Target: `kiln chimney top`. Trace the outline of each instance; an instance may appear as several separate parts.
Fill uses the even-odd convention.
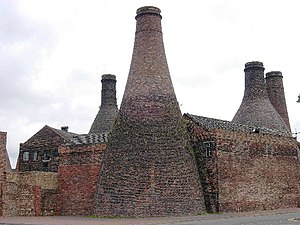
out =
[[[266,74],[266,78],[273,77],[283,77],[282,74],[282,72],[280,71],[271,71],[267,73]]]
[[[245,68],[244,70],[245,72],[251,70],[263,70],[264,72],[264,67],[262,62],[256,61],[251,61],[253,62],[248,62],[245,64]]]
[[[111,74],[106,74],[102,75],[102,80],[116,80],[116,76]]]
[[[137,14],[136,18],[138,18],[138,17],[146,14],[150,14],[157,15],[161,17],[160,12],[161,14],[161,10],[159,8],[152,6],[143,6],[145,7],[141,7],[137,9],[136,14]]]

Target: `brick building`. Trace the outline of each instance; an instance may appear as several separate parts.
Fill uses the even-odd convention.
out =
[[[20,146],[19,158],[16,172],[11,169],[6,148],[6,133],[0,131],[0,215],[11,216],[74,215],[125,216],[156,216],[190,214],[202,212],[230,212],[295,207],[299,205],[299,144],[291,135],[283,87],[282,73],[278,71],[267,73],[265,78],[263,64],[257,61],[245,63],[245,88],[243,100],[232,121],[226,121],[188,114],[182,116],[171,80],[163,44],[160,11],[157,7],[142,7],[137,10],[136,21],[136,35],[129,74],[121,106],[118,113],[115,95],[116,76],[107,74],[102,76],[102,91],[101,106],[88,134],[80,135],[68,132],[67,128],[60,130],[46,126]]]
[[[289,135],[281,131],[261,127],[238,124],[231,122],[187,114],[183,117],[189,121],[188,128],[191,134],[191,138],[200,176],[205,198],[206,207],[208,211],[218,211],[222,212],[235,211],[264,210],[268,209],[298,207],[299,203],[299,166],[297,141]]]
[[[68,127],[64,127],[60,130],[45,125],[44,127],[24,143],[20,144],[20,149],[18,161],[17,170],[24,172],[25,171],[42,171],[57,172],[58,170],[59,155],[58,154],[58,147],[69,141],[73,137],[77,134],[68,132]]]
[[[107,141],[107,133],[98,133],[96,134],[79,135],[71,139],[69,143],[63,146],[59,147],[59,151],[60,161],[58,171],[58,207],[58,215],[90,215],[94,214],[94,204],[96,188],[102,163],[103,156]]]

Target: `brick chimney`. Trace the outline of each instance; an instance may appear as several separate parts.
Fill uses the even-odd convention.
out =
[[[288,113],[286,103],[284,88],[283,83],[283,77],[281,72],[279,71],[272,71],[267,73],[265,78],[267,91],[270,100],[272,104],[286,124],[289,129],[289,131],[291,131]]]
[[[116,117],[118,113],[117,103],[116,96],[116,79],[115,75],[108,74],[104,74],[101,81],[102,85],[101,96],[101,105],[94,121],[90,129],[89,133],[102,133],[109,132],[111,129],[115,121]]]
[[[112,130],[102,164],[96,196],[96,215],[125,216],[148,216],[178,214],[192,214],[204,211],[204,201],[199,180],[199,176],[193,159],[188,150],[188,144],[185,130],[182,124],[182,117],[170,76],[164,48],[162,34],[160,9],[150,6],[138,8],[136,18],[136,29],[134,46],[129,74],[119,113],[115,125]]]
[[[256,61],[245,63],[245,70],[244,68],[245,76],[245,87],[243,99],[241,104],[232,121],[233,122],[253,126],[264,127],[281,131],[285,132],[289,132],[288,128],[283,120],[270,102],[266,89],[264,77],[264,68],[263,63]]]
[[[61,129],[63,131],[68,132],[69,127],[67,126],[62,126]]]

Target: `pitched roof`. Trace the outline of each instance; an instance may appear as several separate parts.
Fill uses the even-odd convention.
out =
[[[281,131],[273,129],[266,128],[264,127],[252,126],[241,124],[236,123],[229,121],[222,120],[211,118],[193,115],[191,114],[185,113],[184,116],[190,119],[199,125],[208,130],[213,129],[222,129],[226,130],[243,132],[250,133],[254,133],[258,131],[259,131],[259,133],[275,135],[283,136],[287,137],[291,137],[291,134],[288,132]]]
[[[43,132],[50,132],[55,134],[62,138],[65,142],[67,142],[73,137],[79,134],[74,133],[70,132],[68,132],[51,127],[47,125],[45,125],[45,126],[32,136],[25,142],[22,144],[27,144],[29,143],[36,138],[45,138],[40,136],[42,135],[43,137]]]
[[[78,134],[70,132],[67,132],[59,129],[53,128],[47,125],[44,127],[48,127],[49,128],[61,137],[67,141],[71,140],[74,136],[78,135]]]
[[[90,144],[103,143],[107,143],[108,139],[108,134],[106,133],[93,133],[91,134],[84,134],[75,136],[71,139],[69,141],[66,145],[75,145]]]

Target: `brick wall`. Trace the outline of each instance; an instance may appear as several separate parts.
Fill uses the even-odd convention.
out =
[[[99,172],[103,156],[103,152],[106,146],[103,142],[98,144],[63,146],[59,148],[60,162],[58,171],[59,175],[58,210],[60,215],[89,215],[93,214],[94,208],[95,192],[97,183],[99,176]]]
[[[43,128],[24,143],[20,144],[20,148],[18,166],[18,170],[23,172],[26,171],[38,171],[53,172],[57,172],[58,166],[58,146],[59,146],[67,141],[62,136],[55,132],[56,129],[52,128],[48,126],[44,126]],[[26,160],[24,157],[24,152],[28,152],[28,157]],[[67,131],[63,133],[68,134]]]
[[[52,215],[56,214],[55,210],[56,206],[57,194],[57,173],[33,172],[11,172],[7,173],[6,182],[3,189],[3,216],[33,216]]]
[[[11,165],[9,159],[8,153],[6,149],[6,145],[7,133],[5,132],[0,132],[0,217],[3,213],[3,189],[5,185],[6,173],[11,171]]]
[[[219,181],[219,198],[221,211],[243,211],[269,209],[294,207],[298,207],[299,197],[299,175],[297,149],[297,145],[293,138],[280,137],[256,134],[239,134],[232,132],[227,132],[217,141]]]
[[[298,149],[297,143],[293,138],[274,135],[249,132],[232,131],[224,129],[205,129],[195,123],[192,131],[194,135],[194,147],[200,171],[202,182],[207,204],[212,210],[217,209],[222,212],[227,211],[244,211],[270,209],[280,208],[297,207],[299,200],[299,174],[298,157],[297,153]],[[213,142],[212,153],[210,157],[205,156],[205,144],[208,140]]]
[[[4,184],[5,178],[5,166],[4,161],[3,152],[6,151],[6,133],[4,132],[0,132],[0,217],[2,214],[2,209],[3,205],[2,198],[2,189]]]

